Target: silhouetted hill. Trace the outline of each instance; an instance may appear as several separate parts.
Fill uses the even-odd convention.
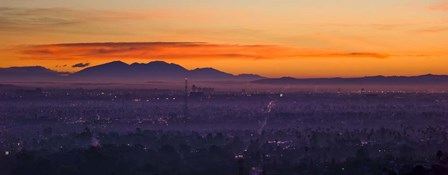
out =
[[[151,62],[146,64],[138,63],[134,63],[130,65],[119,61],[118,61],[108,63],[87,68],[78,72],[77,72],[69,77],[73,80],[96,81],[162,81],[160,80],[167,81],[178,79],[183,79],[187,74],[188,70],[178,65],[174,64],[170,64],[163,62],[159,61]]]
[[[56,80],[62,77],[62,76],[67,73],[53,71],[43,67],[39,66],[31,66],[27,67],[16,67],[4,68],[0,68],[0,80],[5,81],[17,81],[19,80],[24,81],[22,80],[31,81],[43,81]]]
[[[252,81],[252,83],[260,84],[281,85],[303,84],[304,85],[336,85],[340,84],[345,85],[437,85],[448,84],[448,75],[437,75],[427,74],[429,75],[413,76],[376,76],[353,78],[316,78],[300,79],[288,77],[276,78],[271,78]]]
[[[251,81],[265,78],[258,75],[248,74],[234,75],[211,68],[198,68],[193,70],[189,70],[179,65],[172,63],[168,63],[161,61],[155,61],[147,63],[137,63],[129,64],[119,61],[111,62],[86,68],[78,72],[71,74],[63,73],[50,70],[40,66],[30,67],[20,67],[0,68],[0,80],[7,81],[76,81],[80,82],[84,81],[93,82],[136,82],[159,81],[181,81],[186,77],[195,81]]]
[[[253,74],[246,74],[234,75],[212,68],[200,68],[189,70],[179,65],[172,63],[168,63],[161,61],[155,61],[147,63],[137,63],[129,64],[119,61],[111,62],[86,68],[78,72],[71,74],[62,72],[58,72],[39,66],[0,68],[0,81],[28,81],[32,82],[45,81],[77,81],[81,82],[85,81],[94,82],[137,82],[160,81],[181,81],[186,77],[194,81],[250,81],[256,84],[283,85],[294,85],[292,84],[303,85],[448,85],[448,75],[434,75],[430,74],[418,76],[376,76],[353,78],[317,78],[299,79],[290,77],[274,78],[267,78]]]
[[[70,76],[71,80],[84,81],[177,81],[182,80],[186,77],[193,80],[204,81],[250,81],[265,78],[257,75],[239,75],[237,76],[211,68],[198,68],[193,70],[189,70],[179,65],[172,63],[168,63],[161,61],[155,61],[147,63],[134,63],[129,65],[119,61],[117,61],[108,63],[87,68],[78,72],[77,72]]]
[[[256,80],[264,79],[266,77],[259,76],[261,75],[253,74],[241,74],[237,75],[237,77],[238,79],[247,81]]]
[[[229,79],[236,78],[234,75],[227,73],[211,68],[196,68],[198,69],[191,70],[188,74],[190,78],[195,79],[203,79],[207,80],[220,79]]]

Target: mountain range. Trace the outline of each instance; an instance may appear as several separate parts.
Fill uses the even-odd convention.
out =
[[[200,68],[189,70],[179,65],[172,63],[168,63],[161,61],[155,61],[147,63],[137,63],[129,64],[119,61],[115,61],[95,66],[89,67],[74,73],[58,72],[40,66],[26,67],[20,67],[0,68],[0,81],[75,81],[98,82],[136,82],[159,81],[183,81],[184,78],[187,78],[198,81],[251,81],[266,78],[259,75],[251,74],[245,74],[235,75],[212,68]]]
[[[147,63],[137,63],[129,64],[119,61],[111,62],[86,68],[77,72],[71,73],[54,71],[40,66],[0,68],[0,81],[6,82],[10,81],[23,82],[42,82],[46,81],[65,82],[159,82],[183,81],[185,77],[194,81],[225,81],[250,82],[254,84],[269,85],[438,85],[448,85],[448,75],[434,75],[430,74],[417,76],[376,76],[352,78],[307,78],[301,79],[289,77],[275,78],[268,78],[254,74],[245,74],[235,75],[212,68],[200,68],[189,70],[177,64],[160,61],[155,61]]]
[[[426,74],[428,75],[412,76],[371,76],[367,77],[347,78],[342,78],[338,77],[334,78],[311,78],[299,79],[290,77],[274,78],[269,78],[251,81],[256,84],[279,85],[448,85],[448,75],[438,75]]]

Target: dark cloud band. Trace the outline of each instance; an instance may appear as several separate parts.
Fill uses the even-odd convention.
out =
[[[64,59],[68,60],[89,59],[156,59],[273,59],[296,58],[351,58],[355,57],[364,58],[376,58],[380,59],[389,57],[388,54],[368,52],[361,52],[357,51],[349,52],[335,52],[306,49],[300,49],[275,45],[239,45],[213,44],[201,42],[113,42],[111,43],[72,43],[41,45],[37,45],[21,47],[21,52],[27,59],[42,59],[59,60]]]
[[[73,65],[72,64],[72,68],[82,68],[86,67],[90,65],[90,63],[78,63]]]

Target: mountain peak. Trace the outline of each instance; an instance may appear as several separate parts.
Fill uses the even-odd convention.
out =
[[[149,64],[160,65],[167,65],[172,64],[174,63],[169,63],[164,61],[156,60],[157,61],[152,61],[147,63],[149,66]]]
[[[240,74],[236,76],[239,77],[237,78],[244,80],[256,80],[262,79],[266,78],[256,74]]]
[[[282,77],[278,79],[285,80],[296,80],[296,78],[287,76],[286,77]]]
[[[431,74],[423,74],[425,75],[421,75],[421,77],[434,77],[439,75]]]
[[[218,70],[210,67],[205,67],[203,68],[198,68],[191,70],[194,71],[217,71],[222,72]]]
[[[114,61],[107,63],[101,65],[129,65],[121,61],[116,60],[118,61]]]

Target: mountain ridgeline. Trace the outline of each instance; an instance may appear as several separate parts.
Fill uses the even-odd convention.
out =
[[[448,85],[448,75],[434,75],[430,74],[418,76],[376,76],[353,78],[317,78],[299,79],[290,77],[274,78],[267,78],[254,74],[245,74],[235,75],[212,68],[200,68],[189,70],[177,64],[160,61],[155,61],[147,63],[137,63],[129,64],[119,61],[115,61],[95,66],[89,67],[74,73],[58,72],[40,66],[0,68],[0,81],[5,82],[44,82],[48,81],[59,82],[134,82],[142,83],[147,82],[179,82],[187,78],[193,81],[200,81],[221,82],[225,81],[242,82],[249,82],[260,85],[276,85],[280,86],[289,85],[395,85],[399,86],[416,85],[430,85],[435,86]]]
[[[426,74],[428,75],[412,76],[371,76],[367,77],[347,78],[317,78],[299,79],[290,77],[274,78],[270,78],[252,81],[252,83],[258,84],[271,85],[394,85],[400,86],[413,85],[433,85],[437,86],[444,85],[448,85],[448,75],[438,75]]]
[[[227,73],[211,68],[200,68],[189,70],[179,65],[171,63],[167,63],[162,61],[155,61],[147,63],[137,63],[129,64],[119,61],[113,61],[105,64],[89,67],[77,72],[73,73],[56,72],[39,66],[33,67],[22,67],[0,68],[0,81],[52,81],[105,82],[137,82],[160,81],[183,81],[185,77],[197,81],[252,81],[266,78],[261,76],[252,74],[245,74],[235,75]]]
[[[55,80],[66,75],[66,73],[53,71],[41,66],[29,66],[27,67],[16,67],[4,68],[0,68],[0,81],[50,81]]]

